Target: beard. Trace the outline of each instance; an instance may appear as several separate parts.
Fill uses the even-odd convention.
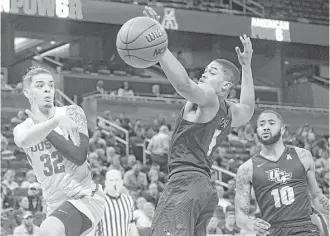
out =
[[[271,137],[265,140],[266,139],[263,139],[257,132],[257,137],[260,143],[266,146],[271,145],[277,142],[281,137],[281,129],[279,129],[278,132],[275,133],[275,135],[270,134]]]

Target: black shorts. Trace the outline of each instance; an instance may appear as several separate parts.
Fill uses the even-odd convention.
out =
[[[61,220],[65,227],[65,235],[68,236],[79,236],[84,232],[90,228],[92,227],[92,223],[90,219],[75,207],[70,202],[66,201],[55,210],[54,211],[50,216],[53,216]]]
[[[190,171],[173,174],[169,179],[161,195],[156,208],[151,228],[151,236],[206,236],[206,227],[218,204],[218,198],[216,189],[211,183],[210,178],[200,172]]]
[[[305,222],[307,223],[302,223],[284,224],[273,227],[268,231],[270,232],[269,236],[320,236],[320,233],[318,227],[311,222]]]

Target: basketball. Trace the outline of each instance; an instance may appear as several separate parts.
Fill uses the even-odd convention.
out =
[[[147,17],[137,17],[128,21],[122,26],[117,35],[116,45],[118,53],[123,60],[129,65],[136,68],[147,68],[157,63],[165,52],[168,46],[168,38],[165,29],[161,26],[159,22],[151,18]]]

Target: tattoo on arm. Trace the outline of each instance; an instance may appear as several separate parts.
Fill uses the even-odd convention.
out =
[[[235,205],[238,204],[237,206],[247,215],[249,214],[250,209],[251,189],[251,184],[249,178],[248,178],[250,170],[249,166],[246,166],[242,165],[239,169],[236,176],[236,200]]]
[[[66,109],[66,113],[78,126],[78,128],[79,132],[84,134],[88,137],[87,121],[85,114],[82,108],[76,105],[71,105],[73,106],[68,106]]]
[[[321,193],[318,195],[319,201],[321,205],[325,211],[329,212],[329,199]]]

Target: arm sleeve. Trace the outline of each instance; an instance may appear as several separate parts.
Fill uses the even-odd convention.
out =
[[[86,161],[88,152],[89,144],[89,140],[87,136],[85,134],[79,133],[80,137],[80,144],[79,146],[75,146],[71,140],[67,140],[61,135],[54,131],[52,131],[47,137],[47,138],[58,151],[68,160],[74,163],[75,164],[80,166]]]

